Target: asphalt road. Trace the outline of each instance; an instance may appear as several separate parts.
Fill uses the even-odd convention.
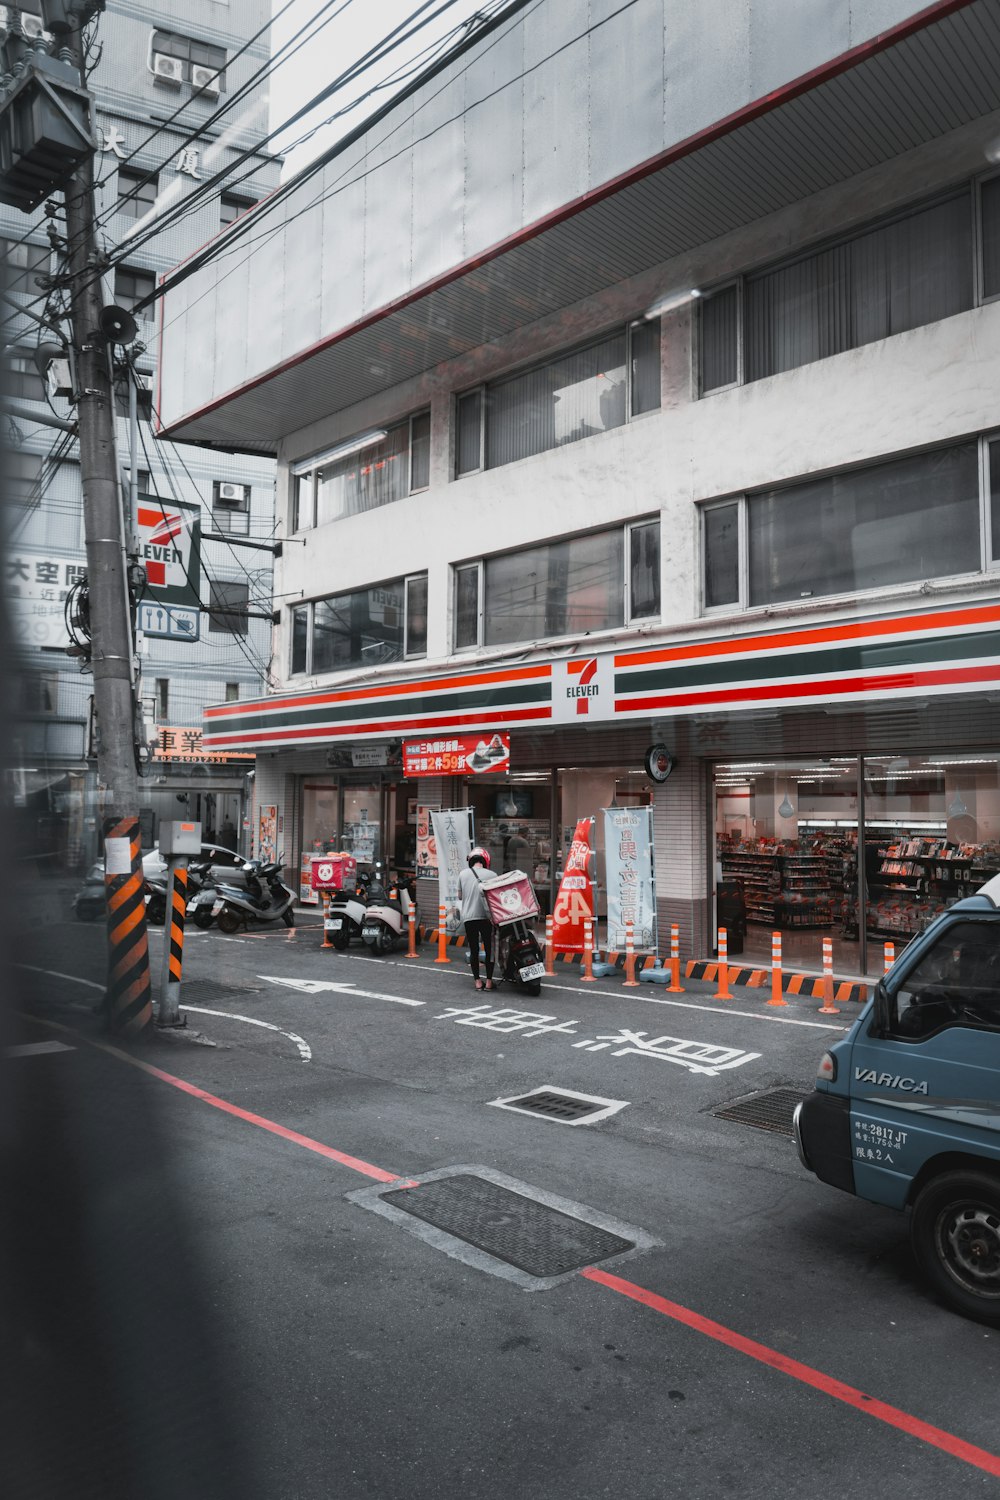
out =
[[[789,1137],[719,1118],[713,1110],[760,1089],[809,1087],[823,1046],[851,1023],[856,1006],[825,1018],[811,999],[772,1011],[762,990],[715,1002],[711,986],[691,982],[682,997],[612,978],[587,986],[565,965],[537,999],[475,991],[459,950],[449,965],[322,951],[316,928],[237,939],[191,932],[185,957],[188,1034],[110,1048],[91,1010],[102,974],[101,931],[56,921],[22,939],[20,1020],[8,1046],[58,1042],[65,1050],[7,1052],[0,1127],[16,1115],[19,1151],[5,1221],[24,1295],[8,1285],[8,1336],[48,1355],[21,1360],[5,1494],[266,1496],[270,1500],[595,1497],[794,1497],[813,1490],[932,1497],[1000,1493],[996,1407],[1000,1335],[947,1313],[917,1283],[902,1218],[820,1185],[800,1168]],[[573,1202],[627,1239],[640,1230],[654,1245],[535,1291],[456,1256],[454,1243],[425,1238],[347,1195],[460,1167],[512,1178],[526,1194]],[[622,1105],[594,1124],[568,1125],[495,1108],[492,1102],[548,1085]]]

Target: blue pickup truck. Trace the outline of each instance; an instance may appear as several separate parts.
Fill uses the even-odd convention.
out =
[[[815,1089],[795,1110],[794,1133],[801,1162],[823,1181],[872,1202],[910,1211],[911,1244],[918,1264],[936,1292],[955,1312],[1000,1327],[1000,879],[997,875],[976,893],[950,907],[910,943],[881,981],[847,1036],[822,1056]]]

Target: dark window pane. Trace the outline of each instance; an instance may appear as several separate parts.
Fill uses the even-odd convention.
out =
[[[749,530],[750,604],[758,605],[879,587],[977,570],[980,566],[978,446],[972,442],[753,496],[748,501]]]
[[[485,645],[541,639],[552,636],[610,628],[623,623],[623,532],[619,530],[575,538],[490,559],[485,563]]]
[[[255,205],[256,200],[225,194],[221,196],[220,213],[220,228],[224,228]]]
[[[428,578],[426,574],[406,580],[406,656],[426,655],[427,647],[427,616]]]
[[[237,582],[211,581],[209,585],[209,629],[211,633],[228,633],[246,636],[248,632],[249,585]]]
[[[997,985],[995,935],[990,922],[958,921],[945,930],[934,945],[890,993],[890,1012],[894,1034],[917,1039],[946,1026],[960,1025],[983,1029],[997,1029],[1000,1025],[1000,990]]]
[[[704,512],[705,602],[707,608],[739,603],[739,507],[737,501],[729,504],[708,508]]]
[[[983,253],[983,296],[990,297],[1000,294],[1000,176],[981,184],[981,206]]]
[[[397,580],[379,587],[317,601],[314,610],[312,671],[316,673],[363,665],[370,665],[399,660],[403,651],[403,580]]]
[[[630,584],[631,618],[637,620],[658,616],[660,612],[660,526],[658,521],[639,526],[633,526],[630,531]]]
[[[137,304],[155,293],[155,277],[153,273],[120,266],[115,270],[114,292],[116,304],[128,311],[133,311]],[[143,309],[139,316],[153,317],[151,310]]]
[[[630,342],[631,364],[631,415],[637,415],[660,408],[660,323],[657,318],[631,328]]]
[[[486,433],[486,468],[492,468],[623,425],[626,419],[625,332],[492,387],[487,394]]]
[[[310,528],[314,525],[314,477],[312,473],[294,477],[293,530],[297,531]]]
[[[50,263],[50,248],[45,246],[6,240],[1,241],[6,278],[4,285],[6,292],[35,296],[38,290],[36,277],[48,273]]]
[[[734,384],[738,377],[738,306],[739,288],[734,284],[709,295],[701,304],[701,390],[705,392]]]
[[[995,561],[1000,560],[1000,439],[989,443],[990,507],[992,545],[991,550],[991,560]]]
[[[140,219],[154,206],[158,192],[158,176],[154,172],[151,176],[143,172],[120,168],[118,174],[118,201],[116,205],[117,211],[132,219]]]
[[[479,584],[479,565],[473,565],[457,569],[455,575],[455,649],[478,645]]]
[[[317,472],[317,525],[374,509],[403,497],[408,491],[409,423],[403,423],[389,431],[383,440],[326,466]]]
[[[430,469],[430,412],[424,412],[413,417],[411,424],[411,465],[410,486],[411,492],[429,487]]]
[[[457,439],[456,472],[459,476],[478,471],[481,466],[481,417],[482,399],[480,391],[474,391],[458,399],[457,406]]]
[[[300,606],[292,610],[292,646],[291,669],[292,673],[304,673],[307,669],[308,621],[309,606]]]

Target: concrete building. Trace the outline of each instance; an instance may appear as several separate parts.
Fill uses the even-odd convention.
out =
[[[111,0],[98,25],[90,84],[96,103],[99,240],[112,260],[134,239],[136,248],[104,276],[103,300],[130,309],[152,291],[160,274],[269,192],[278,180],[279,162],[261,146],[267,126],[266,80],[215,124],[208,119],[269,60],[268,33],[251,42],[271,16],[268,0],[234,5],[177,0],[167,9],[144,0],[122,5]],[[154,515],[178,502],[193,507],[203,531],[200,603],[171,621],[154,595],[140,617],[143,711],[157,734],[157,753],[143,781],[146,841],[152,842],[160,815],[200,817],[208,836],[239,828],[252,759],[212,754],[199,744],[204,704],[255,696],[265,689],[270,643],[270,620],[245,618],[245,612],[266,613],[271,592],[271,553],[239,547],[240,538],[270,539],[273,527],[274,463],[259,455],[215,453],[153,441],[150,426],[153,375],[160,341],[172,337],[150,309],[139,315],[139,370],[147,390],[140,397],[139,506]],[[7,593],[19,645],[20,710],[11,773],[14,796],[29,814],[29,848],[56,865],[80,866],[96,858],[98,823],[91,717],[92,679],[65,656],[64,598],[86,565],[77,443],[30,418],[50,410],[32,354],[45,334],[34,321],[7,308],[4,328],[8,354],[7,388],[19,411],[3,421],[9,487],[5,509]],[[46,233],[46,216],[0,207],[0,225],[14,300],[40,313],[38,277],[59,267]],[[154,203],[164,207],[240,161],[231,180],[158,235],[145,240]],[[23,0],[27,30],[41,30],[39,0]],[[128,465],[128,422],[118,422],[119,459]],[[62,417],[73,415],[68,401],[56,395],[51,405]],[[194,91],[222,67],[220,79],[199,95]],[[232,542],[206,539],[223,532]],[[0,10],[4,26],[14,12]],[[124,381],[121,412],[128,411]]]
[[[550,1],[514,13],[262,217],[272,233],[178,283],[165,302],[173,337],[160,370],[159,420],[173,438],[278,454],[277,691],[253,703],[208,708],[206,742],[256,751],[263,831],[296,858],[339,844],[412,864],[419,807],[473,805],[478,837],[503,854],[513,836],[530,844],[529,870],[551,893],[576,819],[613,804],[653,804],[659,938],[678,922],[684,953],[706,956],[722,918],[736,947],[767,962],[774,927],[797,963],[819,967],[821,936],[832,935],[842,970],[879,972],[884,940],[904,941],[938,910],[1000,867],[1000,177],[1000,4],[995,0],[797,0],[642,0],[624,9],[603,0]],[[447,774],[458,742],[510,734],[505,774]],[[654,784],[643,765],[652,746],[669,750],[673,774]],[[413,741],[423,774],[403,779],[399,746]],[[275,314],[253,327],[250,310],[266,298]]]

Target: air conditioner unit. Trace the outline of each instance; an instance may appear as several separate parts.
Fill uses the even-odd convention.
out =
[[[183,82],[184,70],[184,60],[166,54],[154,53],[152,59],[152,70],[156,81],[172,87],[180,87]]]
[[[243,506],[248,498],[246,486],[233,483],[223,483],[219,482],[217,489],[216,503],[225,506]]]
[[[220,80],[218,70],[208,66],[200,65],[192,65],[191,74],[191,80],[192,88],[206,96],[213,97],[218,97],[220,90]]]

